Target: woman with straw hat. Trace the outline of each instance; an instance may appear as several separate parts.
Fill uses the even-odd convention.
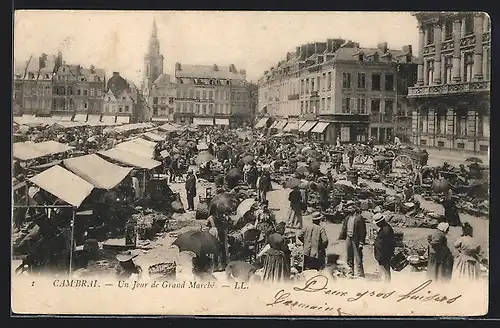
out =
[[[450,224],[441,221],[433,232],[427,238],[429,244],[428,249],[428,261],[427,274],[429,278],[438,281],[448,281],[451,277],[453,265],[453,256],[447,244],[447,238],[446,236],[449,231]]]

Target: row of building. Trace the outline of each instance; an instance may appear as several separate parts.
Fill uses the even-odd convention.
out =
[[[315,131],[321,131],[318,139],[336,143],[337,137],[346,142],[363,141],[373,137],[383,144],[397,136],[405,142],[426,146],[462,149],[483,152],[488,151],[489,139],[489,107],[491,50],[489,18],[483,13],[439,13],[417,12],[413,14],[419,22],[419,49],[416,57],[411,46],[405,46],[399,50],[389,49],[387,43],[380,43],[377,48],[365,48],[354,42],[341,39],[329,39],[324,42],[309,43],[296,47],[296,51],[287,53],[286,58],[264,73],[258,84],[258,115],[265,117],[259,122],[289,122],[284,124],[273,123],[273,128],[302,125],[304,132],[308,128],[302,122],[309,121],[318,127]]]

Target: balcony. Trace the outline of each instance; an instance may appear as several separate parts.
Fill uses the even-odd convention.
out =
[[[411,98],[427,97],[431,96],[448,95],[467,93],[490,92],[490,81],[485,81],[483,82],[469,82],[453,84],[423,86],[410,87],[408,90],[408,97]]]

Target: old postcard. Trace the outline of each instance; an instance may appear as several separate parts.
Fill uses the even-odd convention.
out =
[[[360,316],[476,316],[488,313],[491,23],[486,12],[319,12],[139,11],[15,11],[14,35],[12,269],[12,310],[14,314]]]

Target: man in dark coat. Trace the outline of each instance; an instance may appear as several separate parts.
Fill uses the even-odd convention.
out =
[[[363,249],[366,237],[366,225],[365,220],[361,215],[361,211],[359,206],[354,206],[349,204],[347,210],[349,214],[344,220],[339,239],[342,240],[346,240],[347,256],[347,263],[350,269],[350,275],[354,276],[356,266],[357,275],[360,277],[364,277],[363,256]]]
[[[376,213],[373,218],[374,222],[379,228],[377,235],[374,242],[374,255],[376,260],[378,261],[380,273],[383,278],[386,282],[390,282],[391,278],[391,271],[390,262],[394,254],[395,245],[394,232],[392,227],[386,222],[385,217],[380,213]]]
[[[189,170],[185,184],[188,206],[188,211],[194,211],[194,199],[196,196],[196,178],[193,173],[192,170]]]
[[[304,250],[304,257],[303,270],[320,270],[324,269],[326,261],[326,249],[328,246],[328,238],[324,227],[319,224],[324,217],[319,212],[315,212],[312,217],[312,224],[307,226],[301,231],[297,237],[303,244]]]
[[[264,201],[267,199],[267,194],[271,189],[271,178],[269,173],[266,169],[262,174],[259,181],[259,192],[258,194],[259,200]]]
[[[355,146],[351,146],[353,145],[349,146],[347,153],[347,155],[349,163],[349,167],[352,168],[355,156],[356,156],[356,151],[354,147]]]

